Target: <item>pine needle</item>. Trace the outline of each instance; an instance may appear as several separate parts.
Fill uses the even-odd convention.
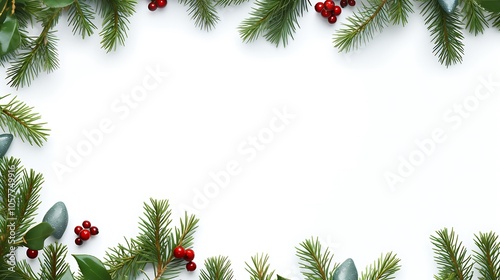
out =
[[[271,280],[274,273],[274,271],[269,271],[270,264],[268,262],[270,257],[266,254],[262,254],[260,255],[256,255],[252,257],[251,258],[252,264],[245,263],[246,265],[245,269],[250,275],[250,280]]]
[[[211,0],[180,0],[179,3],[188,6],[188,13],[195,22],[195,26],[196,26],[207,31],[209,31],[213,29],[219,21],[220,19],[217,14],[217,11],[215,7],[216,3]]]
[[[480,233],[476,235],[474,241],[479,250],[480,251],[475,251],[473,256],[474,260],[478,266],[477,269],[480,275],[479,280],[496,280],[500,279],[500,244],[498,240],[498,234],[491,232],[487,233]]]
[[[389,280],[395,278],[394,274],[400,269],[400,263],[399,265],[400,259],[396,255],[390,252],[378,258],[373,264],[366,268],[365,272],[363,272],[361,276],[361,280]]]
[[[296,254],[299,258],[300,262],[299,263],[300,268],[303,269],[302,273],[306,280],[329,280],[332,278],[334,270],[338,267],[338,264],[332,264],[333,259],[333,255],[327,247],[324,251],[321,245],[317,238],[315,239],[311,238],[306,240],[299,244],[299,246],[296,250]]]
[[[462,13],[464,15],[466,22],[466,27],[471,34],[477,35],[484,32],[485,28],[487,28],[488,24],[484,10],[479,4],[476,0],[463,0]]]
[[[434,246],[433,250],[435,255],[434,259],[438,267],[438,275],[435,276],[436,279],[448,279],[450,278],[460,280],[471,280],[473,275],[472,269],[474,264],[471,261],[471,257],[467,255],[467,250],[458,239],[458,238],[453,229],[449,230],[446,228],[436,232],[436,235],[431,236],[431,242]]]
[[[219,256],[217,257],[210,257],[206,259],[204,263],[206,269],[202,269],[200,273],[200,280],[233,280],[233,271],[231,267],[231,263],[227,256]]]

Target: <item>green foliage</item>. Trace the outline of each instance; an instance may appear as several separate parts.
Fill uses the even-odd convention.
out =
[[[83,254],[79,255],[73,255],[77,262],[82,276],[83,280],[111,280],[111,277],[109,273],[106,269],[101,261],[95,257],[90,255]]]
[[[204,263],[206,269],[202,269],[200,273],[200,280],[233,280],[233,271],[231,268],[231,263],[229,259],[225,256],[219,256],[217,257],[210,257],[206,259]]]
[[[129,19],[135,12],[136,0],[103,0],[98,2],[99,13],[103,19],[103,28],[100,34],[102,38],[101,43],[101,47],[105,49],[108,52],[115,50],[118,45],[124,45],[128,29]]]
[[[188,13],[194,21],[196,26],[207,31],[212,30],[219,21],[220,19],[217,14],[216,6],[216,2],[209,0],[181,0],[178,2],[188,7]]]
[[[438,267],[438,275],[434,275],[435,279],[446,279],[469,280],[473,278],[473,263],[471,257],[467,254],[467,250],[458,239],[458,238],[453,229],[449,230],[446,228],[436,231],[435,235],[430,236],[431,242],[434,246],[433,250],[435,255],[434,259]]]
[[[27,247],[28,248],[35,250],[39,250],[43,249],[44,245],[44,241],[52,234],[54,230],[51,225],[45,222],[42,222],[33,227],[29,230],[26,233],[23,238],[23,245]]]
[[[466,22],[466,27],[471,34],[477,35],[484,32],[485,28],[489,27],[485,11],[479,4],[476,0],[463,0],[462,13],[464,15]]]
[[[487,233],[480,233],[475,236],[474,241],[479,250],[474,252],[473,258],[477,265],[477,269],[480,275],[478,278],[480,280],[495,280],[500,279],[500,244],[498,240],[498,234],[491,232]]]
[[[333,259],[333,255],[328,248],[323,250],[321,244],[318,239],[310,238],[300,243],[298,248],[296,246],[296,254],[300,260],[299,263],[301,269],[303,269],[302,273],[306,280],[329,280],[332,278],[334,270],[339,266],[336,263],[332,264]]]
[[[401,269],[399,264],[400,260],[394,253],[390,252],[380,257],[361,274],[361,280],[389,280],[395,278],[394,274]]]
[[[270,257],[266,254],[262,254],[260,255],[256,255],[252,257],[251,258],[252,264],[245,263],[246,265],[245,269],[250,275],[250,280],[271,280],[274,273],[274,271],[269,271],[270,264],[268,262]]]

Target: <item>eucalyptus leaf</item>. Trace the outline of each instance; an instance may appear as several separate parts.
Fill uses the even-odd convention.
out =
[[[43,0],[43,3],[47,6],[51,8],[62,8],[66,7],[70,5],[75,1],[73,0]]]
[[[77,262],[84,280],[111,280],[111,277],[109,273],[106,269],[103,264],[100,260],[93,256],[84,254],[78,255],[73,255]]]
[[[35,250],[39,250],[43,249],[45,239],[49,237],[53,232],[54,230],[51,225],[45,222],[42,222],[32,228],[24,235],[23,240],[25,246],[31,249]]]
[[[18,48],[20,44],[21,40],[19,30],[19,26],[17,18],[15,15],[7,15],[4,21],[0,25],[0,55],[4,55]]]
[[[477,1],[482,7],[488,11],[493,12],[495,13],[500,12],[500,0],[477,0]]]
[[[70,268],[66,269],[65,273],[58,278],[58,280],[74,280],[74,277],[70,269],[68,269]]]

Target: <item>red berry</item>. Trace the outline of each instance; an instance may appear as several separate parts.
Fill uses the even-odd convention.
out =
[[[340,1],[340,5],[343,9],[344,8],[348,5],[348,1],[346,0],[342,0]]]
[[[80,233],[83,229],[83,227],[81,226],[76,226],[74,229],[75,234],[79,235]]]
[[[174,248],[173,253],[174,257],[177,258],[184,258],[185,256],[185,251],[184,247],[180,246],[178,246]]]
[[[333,11],[334,15],[335,15],[337,16],[341,14],[342,10],[340,6],[335,6]]]
[[[194,251],[191,249],[187,249],[186,248],[185,253],[184,259],[187,261],[192,261],[194,259],[195,255]]]
[[[82,245],[83,244],[83,240],[79,237],[78,236],[75,240],[75,244],[78,245]]]
[[[90,221],[86,220],[82,222],[83,229],[84,228],[86,228],[87,229],[91,227],[91,225]]]
[[[334,24],[337,20],[337,17],[335,15],[331,15],[333,16],[328,17],[328,21],[330,24]]]
[[[186,270],[188,271],[192,271],[196,270],[196,263],[195,263],[191,261],[189,261],[186,265]]]
[[[317,2],[315,5],[315,11],[319,13],[321,13],[321,12],[324,8],[324,6],[323,2]]]
[[[156,10],[158,6],[157,6],[156,2],[151,2],[148,4],[148,8],[150,11],[154,11]]]
[[[28,258],[33,259],[37,257],[38,255],[38,250],[29,249],[28,248],[26,253]]]
[[[334,0],[325,0],[324,2],[324,6],[326,10],[331,11],[334,9],[335,5],[336,4],[332,1]]]
[[[164,8],[167,4],[167,0],[156,0],[156,1],[158,8]]]
[[[95,235],[99,234],[99,231],[97,227],[95,226],[91,226],[89,229],[91,235]]]
[[[330,17],[332,14],[332,12],[325,9],[321,11],[321,15],[326,18]]]
[[[84,241],[89,239],[91,235],[90,231],[87,229],[83,229],[80,233],[79,235],[82,240],[84,240]]]
[[[349,0],[348,2],[349,6],[355,6],[356,5],[356,1],[354,0]]]

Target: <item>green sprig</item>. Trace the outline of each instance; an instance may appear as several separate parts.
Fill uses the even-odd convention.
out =
[[[300,260],[299,265],[306,280],[329,280],[332,278],[334,270],[338,267],[339,264],[333,263],[333,255],[328,248],[323,250],[321,244],[318,239],[310,238],[300,243],[296,250],[296,254]]]

